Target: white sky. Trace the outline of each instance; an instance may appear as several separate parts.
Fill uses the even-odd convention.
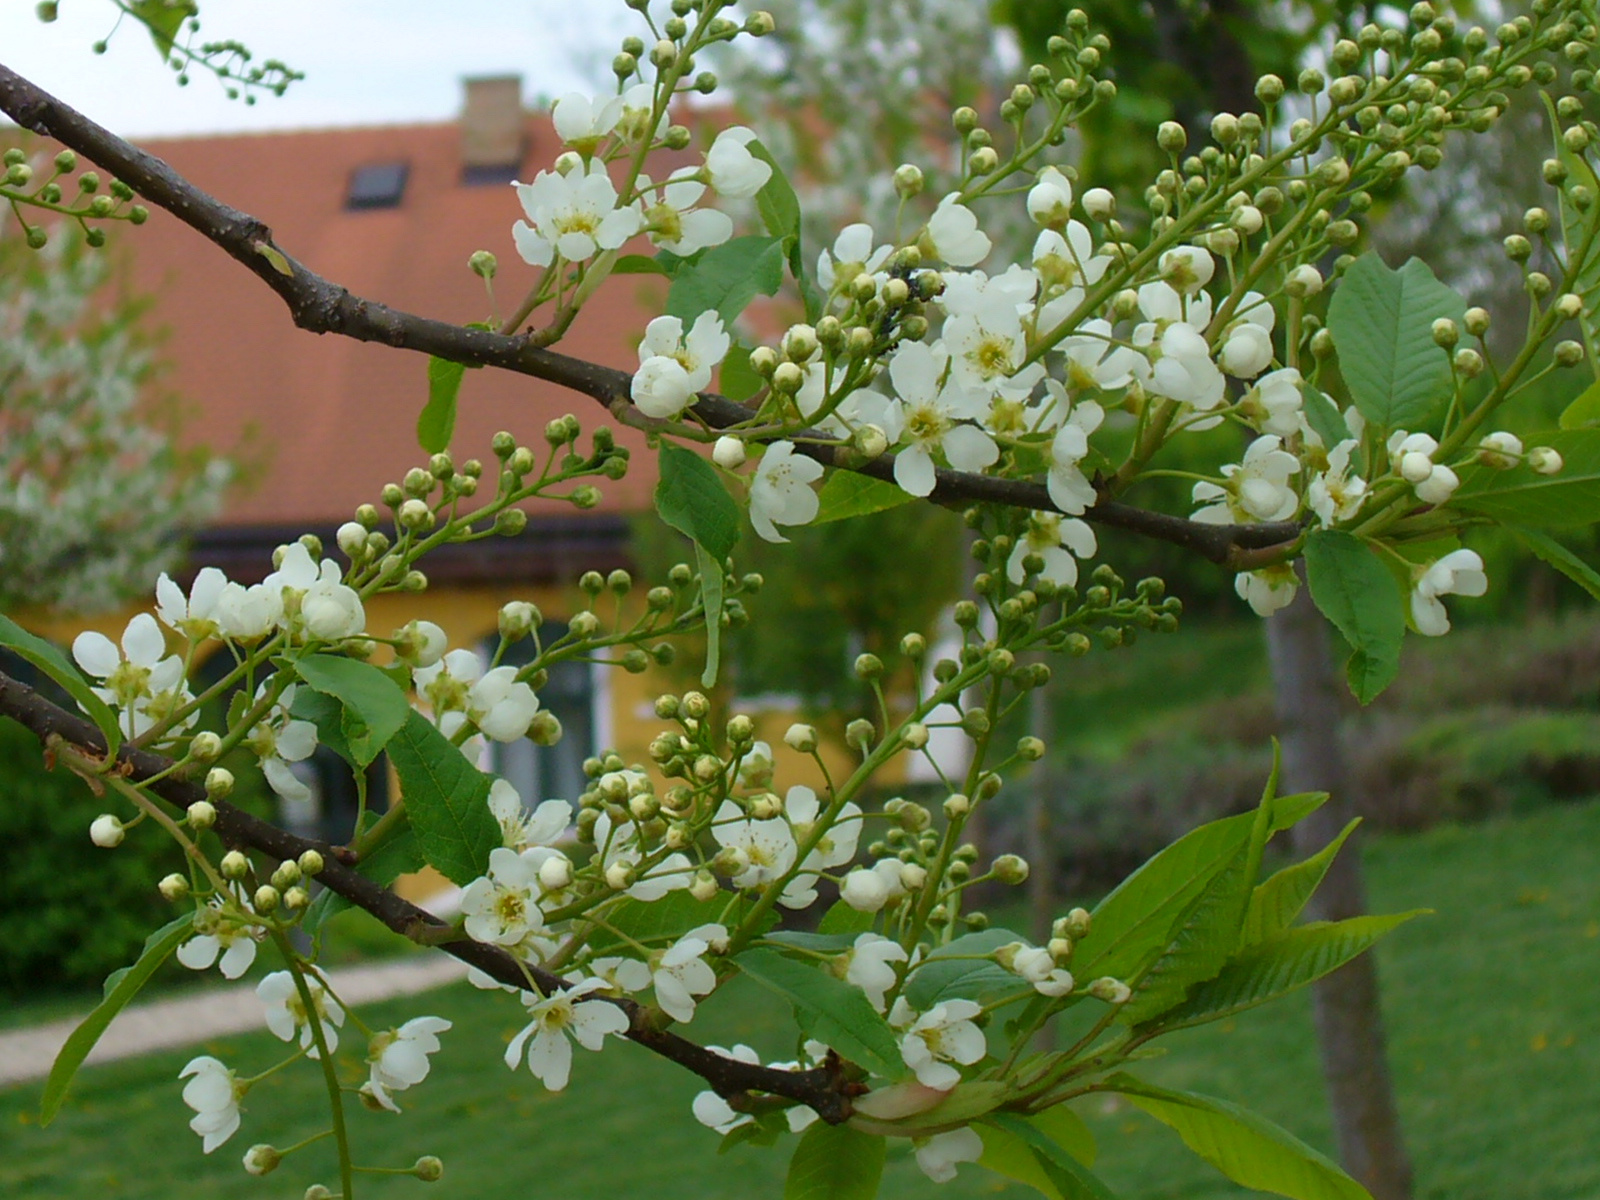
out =
[[[60,17],[49,26],[36,20],[34,0],[0,0],[0,61],[124,137],[448,120],[459,111],[462,76],[520,72],[529,99],[610,85],[609,62],[622,38],[643,24],[617,0],[203,0],[201,39],[238,39],[251,49],[257,60],[276,57],[307,74],[280,99],[267,93],[253,106],[228,99],[212,75],[196,71],[189,86],[179,89],[141,26],[126,20],[103,57],[92,54],[91,46],[110,32],[117,14],[107,0],[60,0]]]

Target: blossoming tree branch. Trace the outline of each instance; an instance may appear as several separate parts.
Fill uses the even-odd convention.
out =
[[[0,65],[0,110],[63,147],[53,158],[9,150],[0,191],[36,247],[75,224],[93,246],[158,205],[197,230],[281,296],[299,326],[431,355],[418,465],[338,528],[336,549],[309,535],[279,548],[264,582],[246,587],[207,567],[186,591],[166,576],[118,641],[84,632],[67,655],[0,617],[0,641],[60,684],[79,712],[0,676],[0,711],[37,733],[49,763],[82,775],[110,805],[87,834],[110,851],[134,822],[155,822],[173,838],[175,870],[155,885],[177,910],[66,1046],[45,1091],[49,1119],[99,1032],[166,959],[236,979],[266,946],[281,964],[257,989],[284,1059],[249,1065],[200,1055],[183,1068],[181,1094],[207,1154],[242,1129],[242,1100],[289,1065],[321,1075],[341,1170],[306,1195],[353,1197],[362,1159],[359,1121],[392,1118],[449,1043],[449,1022],[426,1014],[377,1030],[341,1001],[318,960],[326,918],[350,904],[462,961],[523,1020],[504,1060],[559,1092],[588,1053],[630,1039],[704,1079],[691,1115],[724,1139],[790,1146],[789,1198],[873,1196],[891,1139],[906,1140],[933,1181],[971,1162],[1059,1197],[1106,1196],[1075,1102],[1110,1092],[1174,1128],[1191,1149],[1241,1185],[1308,1200],[1367,1194],[1325,1156],[1235,1104],[1147,1083],[1130,1070],[1154,1039],[1268,1002],[1337,969],[1411,914],[1298,922],[1339,845],[1264,877],[1265,844],[1323,800],[1266,787],[1257,810],[1202,826],[1153,858],[1094,908],[1064,911],[1043,945],[991,924],[967,899],[976,883],[1020,884],[1029,866],[1014,854],[986,860],[964,831],[1044,743],[1001,736],[1007,717],[1070,658],[1176,626],[1180,605],[1153,578],[1131,586],[1097,557],[1097,524],[1184,545],[1235,573],[1241,601],[1268,616],[1302,585],[1349,644],[1351,690],[1367,702],[1396,677],[1403,636],[1448,633],[1447,596],[1485,593],[1484,563],[1461,537],[1496,524],[1599,596],[1600,576],[1542,530],[1594,521],[1600,450],[1591,389],[1547,436],[1515,437],[1529,387],[1552,370],[1596,367],[1597,191],[1584,106],[1599,21],[1594,0],[1542,0],[1491,32],[1416,3],[1402,27],[1367,26],[1293,81],[1258,80],[1259,111],[1215,114],[1204,147],[1171,122],[1153,133],[1168,162],[1135,204],[1077,176],[1063,147],[1085,113],[1116,102],[1110,42],[1076,11],[984,125],[968,107],[952,113],[955,191],[926,197],[917,163],[893,171],[901,212],[892,230],[849,224],[815,258],[802,249],[797,194],[750,128],[697,135],[674,121],[680,96],[717,87],[697,63],[723,42],[770,33],[773,19],[715,0],[629,1],[641,24],[614,58],[615,93],[562,96],[551,115],[565,151],[509,196],[501,246],[519,265],[521,297],[505,319],[462,327],[353,295],[304,268],[268,230]],[[760,618],[760,577],[738,572],[738,541],[921,500],[963,508],[979,572],[953,614],[962,645],[946,658],[908,629],[895,662],[856,660],[877,714],[848,724],[849,772],[831,771],[814,727],[795,723],[783,739],[824,784],[790,783],[746,716],[727,716],[701,691],[660,695],[647,764],[600,752],[579,796],[527,796],[480,769],[486,743],[562,738],[538,696],[555,665],[579,660],[638,673],[671,660],[683,638],[705,646],[704,688],[717,682],[720,631]],[[627,571],[578,579],[589,605],[556,637],[524,600],[501,609],[499,647],[487,664],[425,619],[391,631],[369,629],[365,605],[381,592],[427,593],[427,555],[442,545],[522,532],[534,497],[592,509],[632,465],[609,428],[562,417],[533,437],[509,427],[470,460],[449,453],[462,367],[493,366],[564,385],[649,436],[660,519],[687,537],[693,554],[634,599]],[[1554,138],[1541,183],[1555,212],[1531,206],[1504,250],[1524,271],[1528,334],[1509,360],[1489,352],[1487,316],[1413,259],[1398,268],[1357,250],[1374,196],[1464,150],[1528,87],[1543,92]],[[337,846],[302,838],[236,808],[224,755],[244,750],[280,796],[304,792],[291,767],[321,744],[364,772],[386,755],[401,796]],[[669,281],[631,372],[566,356],[554,347],[611,276],[642,272]],[[779,1063],[693,1039],[697,1006],[739,974],[793,1008],[795,1057]],[[240,80],[237,54],[195,40],[194,5],[119,2],[170,60],[215,71],[228,87],[288,87],[282,63]],[[1174,473],[1163,450],[1226,423],[1243,452],[1190,477],[1192,505],[1170,513],[1141,504],[1141,483]],[[943,782],[943,802],[867,804],[875,778],[918,755]],[[389,885],[427,864],[462,887],[461,916],[445,922],[400,899]],[[1023,261],[1000,263],[985,217],[1021,206],[1038,230]],[[265,1175],[299,1149],[256,1143],[243,1166]],[[352,1078],[333,1053],[353,1032],[366,1047],[365,1078]],[[192,670],[210,652],[233,665],[197,692]],[[466,264],[488,283],[511,277],[487,249]],[[938,756],[937,726],[966,739],[960,765]],[[1061,1018],[1072,1044],[1038,1051],[1035,1035]],[[444,1165],[427,1155],[403,1169],[433,1181]],[[533,643],[526,666],[502,661],[518,642]]]

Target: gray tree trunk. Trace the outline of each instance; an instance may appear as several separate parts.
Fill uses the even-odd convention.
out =
[[[1380,1200],[1411,1200],[1412,1170],[1401,1131],[1388,1065],[1374,957],[1367,953],[1323,980],[1313,988],[1314,1017],[1340,1157],[1345,1168]],[[1266,622],[1282,749],[1281,792],[1328,791],[1331,800],[1293,829],[1294,848],[1303,857],[1331,841],[1356,812],[1353,782],[1342,751],[1340,733],[1342,681],[1332,659],[1327,625],[1304,586],[1293,603]],[[1309,908],[1316,919],[1341,920],[1366,911],[1357,833],[1335,860]]]

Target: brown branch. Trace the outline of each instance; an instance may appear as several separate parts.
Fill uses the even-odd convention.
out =
[[[309,848],[321,852],[326,866],[316,879],[325,887],[376,917],[388,928],[416,942],[435,947],[509,985],[527,991],[529,976],[544,995],[568,987],[567,982],[552,972],[520,962],[503,949],[461,937],[442,942],[437,938],[452,927],[368,878],[342,860],[338,848],[289,833],[224,801],[212,801],[218,813],[214,830],[226,845],[251,848],[278,860],[296,859]],[[601,996],[582,1002],[614,1004],[629,1017],[627,1038],[694,1073],[727,1098],[746,1092],[761,1092],[804,1103],[830,1123],[840,1123],[851,1115],[851,1096],[860,1090],[846,1078],[842,1064],[832,1054],[824,1065],[801,1072],[770,1068],[725,1057],[654,1024],[651,1010],[629,999]],[[94,724],[57,706],[30,687],[0,672],[0,714],[20,722],[44,744],[53,734],[103,759],[107,743]],[[170,758],[126,745],[119,750],[118,764],[136,784],[172,767]],[[150,785],[149,791],[183,812],[193,802],[209,799],[201,785],[171,775]]]
[[[330,333],[457,361],[501,368],[556,384],[589,397],[606,407],[631,404],[629,373],[536,346],[530,337],[466,328],[404,312],[358,296],[310,271],[277,246],[265,223],[206,194],[159,159],[135,147],[0,64],[0,108],[26,129],[52,138],[114,174],[146,200],[176,216],[252,272],[284,301],[296,326],[320,334]],[[1291,544],[1301,531],[1291,522],[1236,526],[1208,525],[1107,500],[1085,512],[1084,520],[1174,544],[1234,570],[1262,557],[1245,554]],[[940,469],[931,499],[950,506],[986,502],[1013,507],[1057,511],[1043,484]],[[807,440],[803,432],[797,449],[823,463],[892,482],[894,461],[888,456],[862,464],[845,458],[834,445]],[[694,414],[716,429],[750,420],[751,410],[719,396],[706,393],[693,408]]]

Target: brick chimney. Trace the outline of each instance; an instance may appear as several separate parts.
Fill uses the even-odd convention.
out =
[[[463,183],[507,183],[520,173],[526,150],[525,124],[521,98],[522,76],[513,74],[468,79],[464,80],[464,104],[461,119],[461,162]]]

